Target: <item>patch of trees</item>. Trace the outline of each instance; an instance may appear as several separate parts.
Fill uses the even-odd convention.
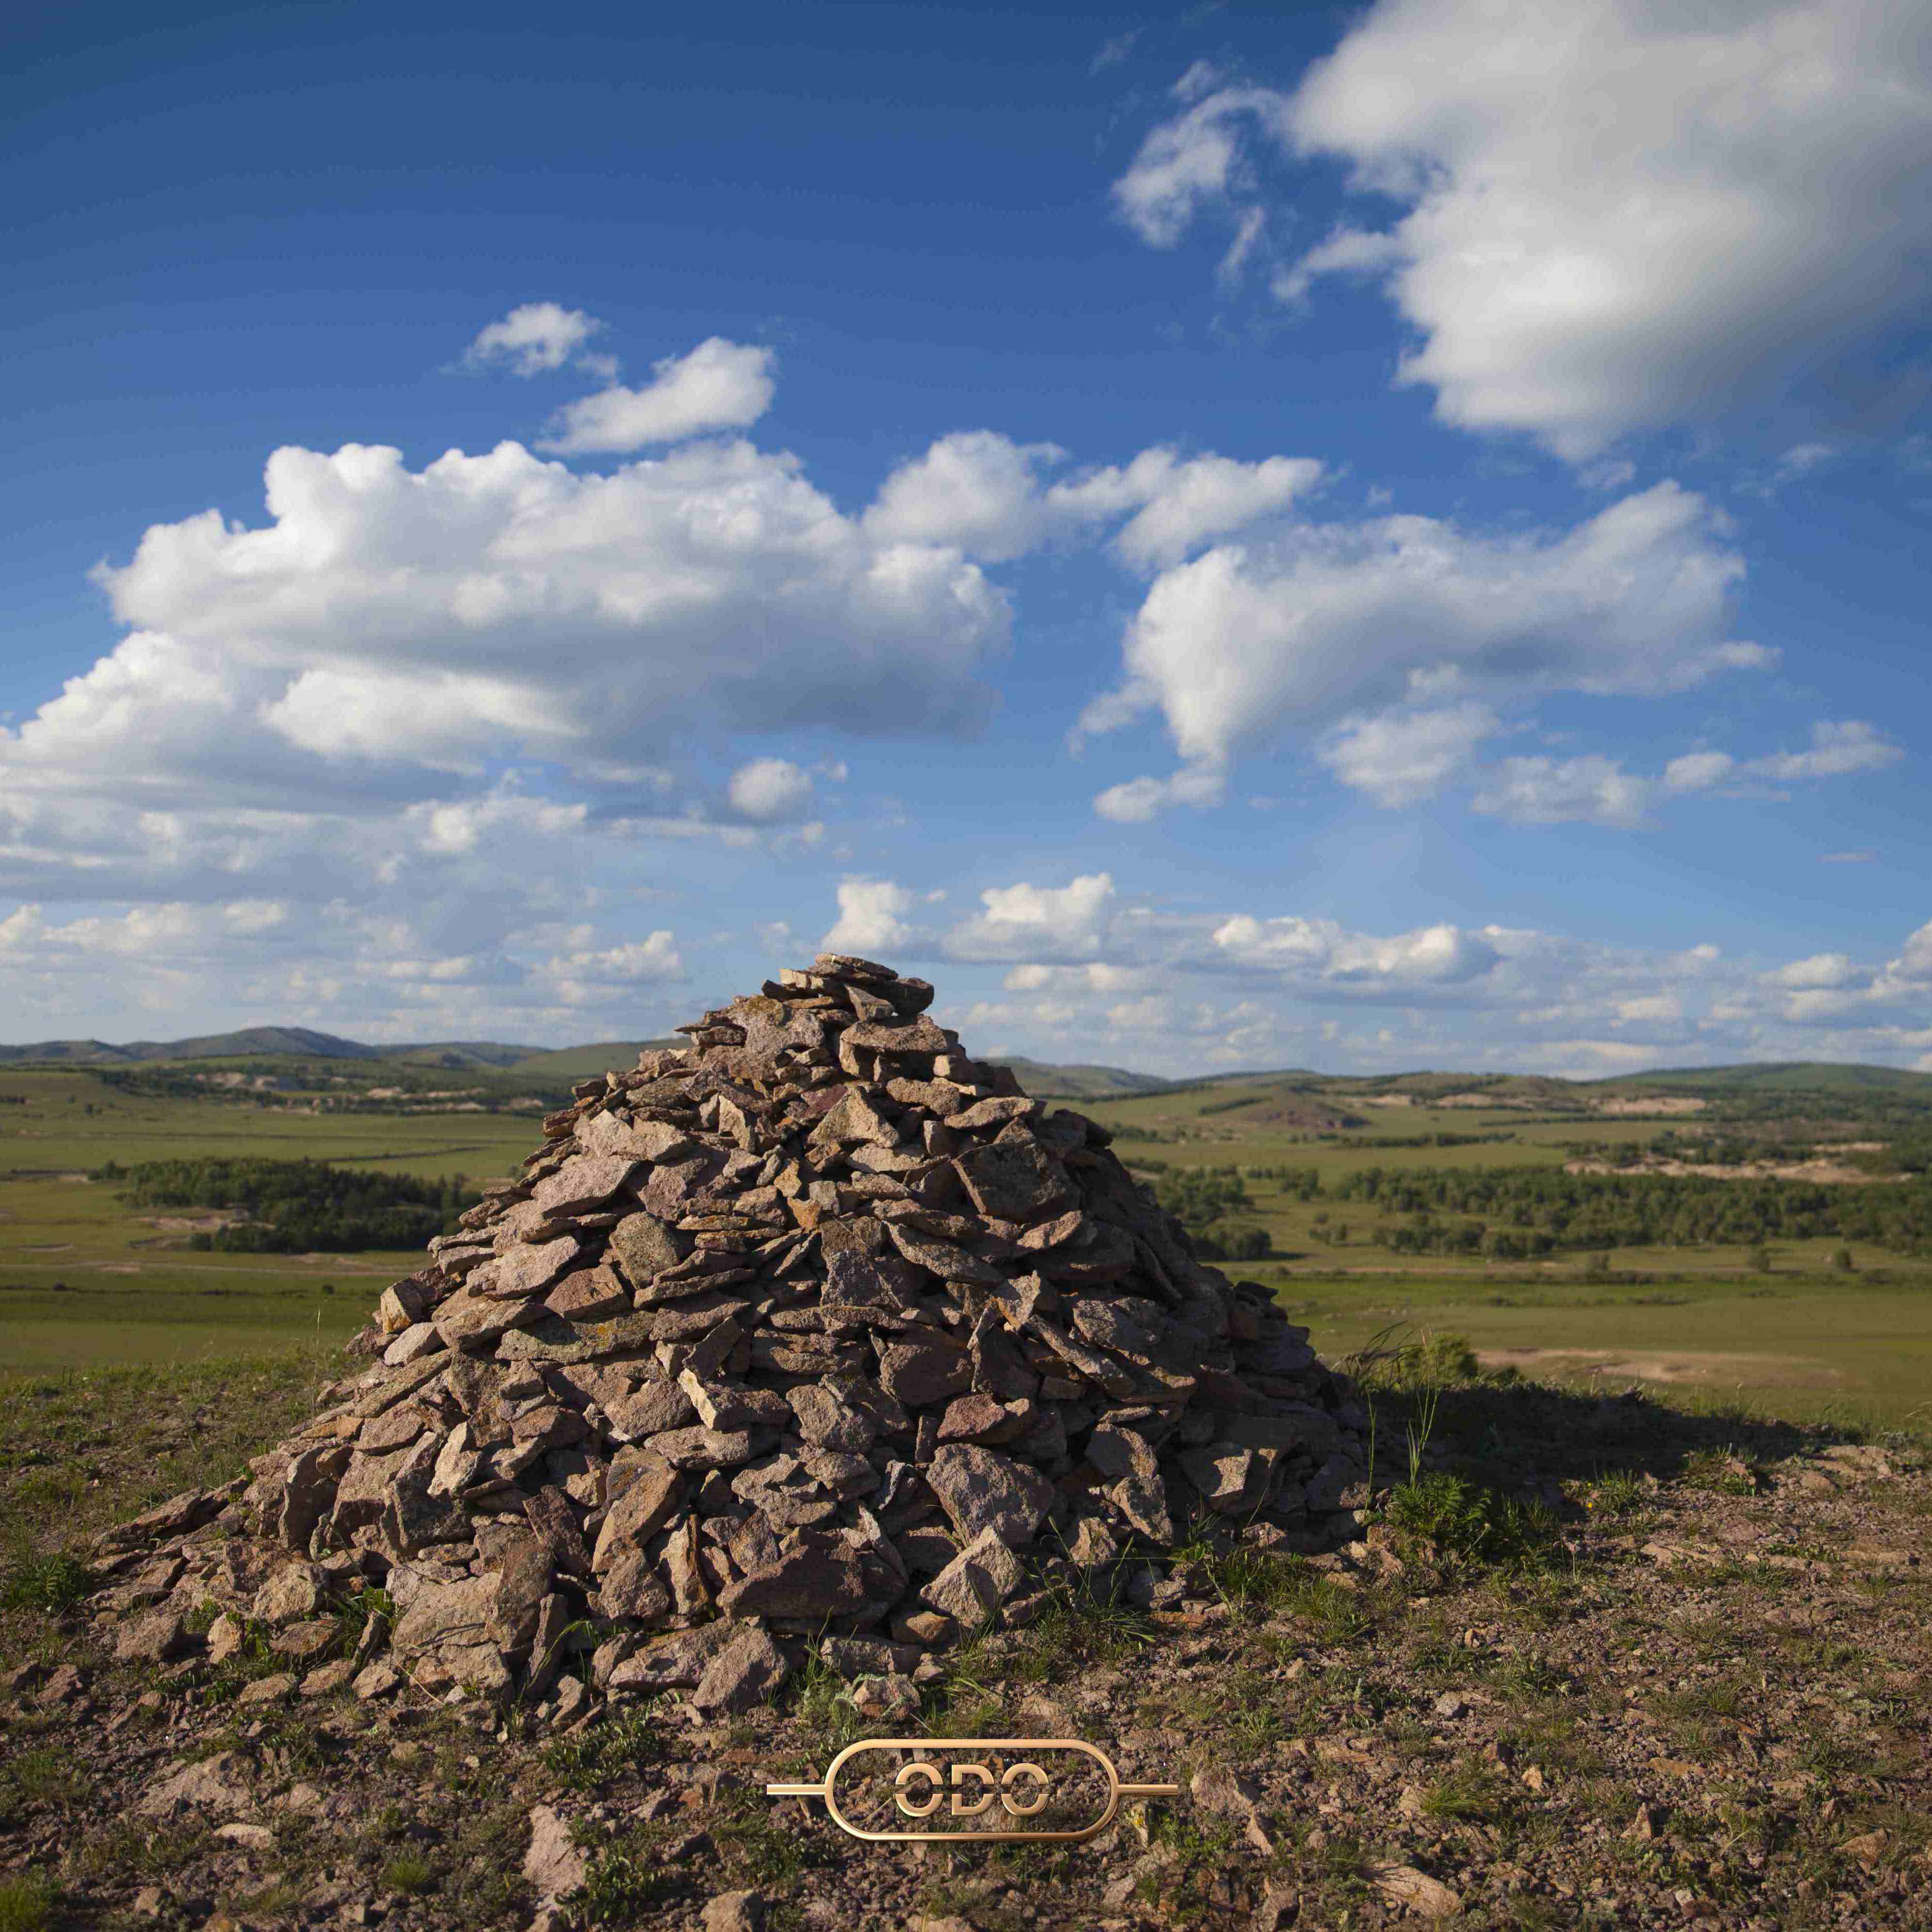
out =
[[[461,1175],[440,1179],[406,1174],[370,1174],[338,1168],[322,1161],[202,1158],[142,1162],[127,1168],[112,1162],[92,1172],[92,1179],[123,1183],[120,1198],[134,1206],[197,1208],[243,1214],[247,1219],[220,1229],[190,1235],[190,1246],[198,1250],[280,1253],[418,1248],[434,1235],[454,1231],[457,1215],[482,1198]]]
[[[158,1068],[144,1067],[140,1070],[105,1069],[98,1070],[94,1076],[104,1084],[132,1098],[208,1098],[211,1090],[190,1074]]]
[[[1518,1137],[1514,1130],[1466,1133],[1444,1130],[1408,1136],[1376,1136],[1345,1140],[1340,1143],[1344,1146],[1395,1149],[1440,1148],[1514,1142]]]
[[[1210,1262],[1259,1260],[1272,1254],[1272,1243],[1267,1230],[1257,1226],[1232,1226],[1228,1217],[1254,1210],[1242,1173],[1232,1166],[1162,1171],[1152,1189],[1157,1202],[1183,1222],[1202,1260]]]
[[[1772,1179],[1739,1180],[1702,1176],[1647,1174],[1569,1174],[1556,1169],[1374,1168],[1334,1179],[1326,1192],[1336,1201],[1361,1201],[1382,1215],[1410,1217],[1381,1224],[1377,1238],[1399,1254],[1480,1254],[1499,1259],[1528,1258],[1562,1250],[1645,1246],[1742,1245],[1823,1237],[1862,1240],[1906,1255],[1932,1254],[1932,1178],[1886,1186],[1844,1186]]]

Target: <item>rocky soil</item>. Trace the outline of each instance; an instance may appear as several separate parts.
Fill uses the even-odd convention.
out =
[[[1368,1927],[1444,1916],[1474,1926],[1931,1926],[1932,1758],[1924,1691],[1932,1660],[1932,1460],[1922,1454],[1489,1378],[1422,1396],[1385,1390],[1376,1405],[1384,1443],[1432,1419],[1432,1447],[1378,1496],[1356,1542],[1334,1557],[1258,1555],[1212,1534],[1183,1547],[1148,1607],[1070,1588],[1027,1628],[970,1636],[915,1673],[918,1713],[880,1710],[881,1660],[840,1648],[791,1674],[774,1700],[733,1716],[703,1708],[694,1684],[596,1691],[573,1676],[532,1706],[403,1683],[388,1695],[358,1696],[351,1684],[368,1625],[346,1612],[277,1626],[250,1618],[220,1660],[206,1640],[174,1660],[123,1658],[128,1621],[112,1598],[34,1608],[91,1582],[50,1558],[13,1574],[0,1655],[0,1924],[14,1926],[800,1928],[1012,1932],[1021,1928]],[[1183,1798],[1130,1808],[1107,1835],[1081,1847],[874,1848],[844,1838],[812,1802],[764,1797],[767,1779],[809,1778],[856,1736],[1069,1734],[1101,1744],[1130,1778],[1181,1784]],[[73,1450],[50,1438],[37,1472]]]

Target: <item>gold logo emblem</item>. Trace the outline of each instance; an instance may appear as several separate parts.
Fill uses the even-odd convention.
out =
[[[867,1841],[1048,1840],[1077,1842],[1096,1836],[1114,1820],[1123,1799],[1179,1796],[1178,1785],[1124,1783],[1108,1756],[1093,1745],[1072,1738],[901,1738],[866,1739],[842,1750],[818,1783],[767,1783],[768,1796],[822,1798],[833,1822],[853,1837]]]

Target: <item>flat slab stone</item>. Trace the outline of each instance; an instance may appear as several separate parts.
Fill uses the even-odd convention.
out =
[[[554,1216],[567,1216],[597,1209],[610,1201],[640,1169],[637,1159],[622,1154],[586,1155],[566,1160],[557,1172],[536,1184],[532,1198],[537,1208]]]
[[[938,1448],[926,1472],[926,1481],[952,1522],[962,1541],[970,1545],[986,1531],[992,1529],[1009,1548],[1023,1547],[1031,1541],[1052,1502],[1054,1486],[1043,1473],[991,1448],[971,1444],[947,1444]]]

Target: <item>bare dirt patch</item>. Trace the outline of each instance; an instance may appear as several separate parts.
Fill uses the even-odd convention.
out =
[[[1606,1116],[1690,1115],[1705,1111],[1710,1102],[1701,1097],[1658,1096],[1600,1100],[1592,1103],[1594,1111]]]
[[[1584,1159],[1565,1161],[1563,1172],[1571,1174],[1610,1174],[1702,1177],[1743,1180],[1771,1178],[1846,1185],[1899,1182],[1910,1178],[1904,1174],[1874,1174],[1826,1158],[1788,1162],[1760,1161],[1731,1165],[1688,1162],[1666,1160],[1650,1160],[1623,1167],[1605,1160]]]
[[[1768,1387],[1828,1388],[1841,1386],[1846,1378],[1844,1372],[1805,1358],[1773,1354],[1702,1351],[1622,1352],[1526,1346],[1508,1346],[1477,1351],[1478,1362],[1486,1370],[1510,1366],[1528,1374],[1584,1375],[1613,1380]]]
[[[246,1222],[248,1217],[242,1214],[211,1210],[205,1213],[184,1215],[142,1216],[136,1218],[162,1232],[176,1234],[215,1232],[228,1226]]]

